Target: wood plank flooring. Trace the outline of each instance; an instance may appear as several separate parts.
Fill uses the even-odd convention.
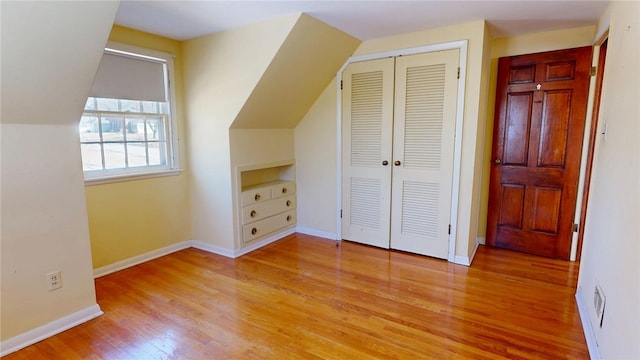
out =
[[[480,246],[471,268],[429,258],[344,242],[337,248],[336,242],[299,234],[295,234],[234,260],[195,249],[188,249],[96,279],[97,300],[105,315],[7,356],[2,359],[503,359],[588,359],[588,354],[574,298],[578,264]]]

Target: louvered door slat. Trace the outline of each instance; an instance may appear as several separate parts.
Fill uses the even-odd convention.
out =
[[[448,258],[448,226],[451,212],[450,208],[457,92],[457,74],[458,50],[451,50],[442,52],[408,56],[396,59],[396,82],[394,124],[394,160],[398,160],[402,164],[393,168],[391,244],[391,248],[442,258]]]
[[[343,74],[343,173],[342,234],[345,239],[385,248],[389,248],[390,214],[390,191],[391,183],[390,166],[382,166],[382,160],[390,161],[392,136],[393,96],[393,58],[350,64]]]
[[[376,72],[359,73],[353,74],[351,80],[351,166],[374,166],[380,163],[381,159],[382,142],[383,102],[383,71],[374,71]]]
[[[407,69],[406,76],[405,128],[404,155],[404,168],[413,168],[436,169],[440,168],[440,155],[442,139],[442,130],[444,99],[444,88],[445,64],[437,64],[433,65],[414,67]]]

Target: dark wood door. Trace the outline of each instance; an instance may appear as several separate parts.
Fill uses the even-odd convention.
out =
[[[591,51],[591,47],[571,49],[503,58],[499,59],[491,175],[490,184],[487,241],[488,245],[556,258],[570,259],[572,229],[575,207],[588,92]]]

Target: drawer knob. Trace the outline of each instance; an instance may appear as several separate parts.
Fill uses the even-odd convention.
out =
[[[290,222],[292,220],[292,216],[290,215],[288,215],[286,219],[287,222]]]
[[[250,217],[253,218],[257,215],[257,212],[254,210],[253,209],[250,213]]]
[[[292,203],[291,200],[287,200],[286,202],[286,206],[288,207],[291,206]]]
[[[261,199],[261,195],[258,193],[254,195],[256,196],[254,197],[255,201],[259,201]]]
[[[286,187],[284,187],[282,189],[282,193],[284,194],[288,192],[286,191],[288,191]]]
[[[253,229],[252,227],[251,234],[254,235],[257,233],[257,230],[258,232],[257,228],[254,227]]]

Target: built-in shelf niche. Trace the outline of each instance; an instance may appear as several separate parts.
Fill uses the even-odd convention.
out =
[[[257,187],[275,184],[286,181],[295,181],[295,169],[294,160],[289,160],[291,161],[258,165],[250,166],[240,170],[240,186],[242,192]]]

